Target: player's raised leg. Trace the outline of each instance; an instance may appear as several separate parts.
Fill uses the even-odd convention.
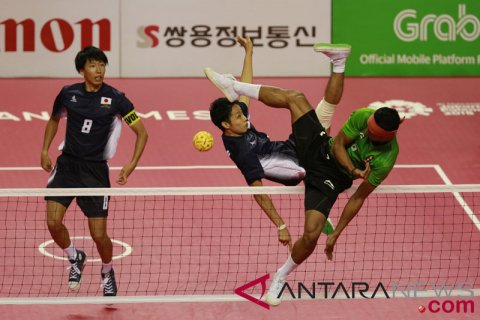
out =
[[[327,133],[330,133],[331,120],[335,111],[336,107],[340,102],[343,94],[344,84],[344,74],[346,61],[351,51],[351,46],[347,44],[338,44],[318,43],[314,45],[314,50],[328,57],[333,66],[333,69],[326,88],[324,97],[317,106],[316,113],[323,127],[326,129]]]
[[[205,68],[204,71],[207,77],[215,86],[221,90],[227,99],[232,102],[236,100],[240,95],[244,95],[256,99],[273,108],[284,108],[289,109],[291,113],[292,123],[306,113],[313,109],[305,97],[303,93],[295,90],[289,90],[276,87],[254,84],[240,82],[225,75],[216,72],[210,68]]]

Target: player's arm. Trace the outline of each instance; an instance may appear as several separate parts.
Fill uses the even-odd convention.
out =
[[[148,138],[148,134],[146,129],[144,126],[142,121],[138,118],[135,122],[129,124],[129,126],[136,135],[136,139],[134,151],[131,162],[123,167],[118,177],[117,182],[118,184],[123,185],[127,183],[128,176],[133,172],[137,165],[142,155],[146,145]]]
[[[60,118],[55,117],[51,116],[47,123],[45,130],[43,144],[41,154],[41,166],[45,171],[50,172],[52,169],[52,163],[48,153],[51,144],[57,132]]]
[[[325,251],[328,259],[332,261],[333,255],[333,249],[336,242],[338,238],[343,231],[349,223],[356,215],[362,207],[365,200],[373,191],[376,187],[366,180],[364,180],[359,186],[355,192],[350,198],[345,206],[343,210],[339,221],[333,233],[328,236]]]
[[[238,43],[245,49],[245,53],[242,72],[241,74],[240,81],[247,83],[252,83],[253,79],[253,65],[252,61],[253,51],[253,44],[250,37],[244,38],[240,36],[236,38]],[[239,97],[239,101],[245,103],[248,107],[250,98],[242,95]]]
[[[344,167],[346,171],[350,173],[355,179],[358,178],[367,179],[370,172],[370,167],[368,163],[366,163],[366,168],[363,170],[355,167],[347,153],[347,148],[355,141],[349,137],[341,129],[335,138],[332,148],[332,151],[338,163]]]
[[[258,194],[253,196],[256,201],[268,217],[274,224],[277,228],[277,229],[281,226],[285,224],[282,218],[278,213],[270,197],[266,194]],[[278,237],[280,242],[284,245],[288,245],[290,252],[292,247],[291,237],[287,227],[281,230],[278,230]],[[262,180],[260,179],[251,183],[250,186],[258,187],[259,186],[263,186]]]

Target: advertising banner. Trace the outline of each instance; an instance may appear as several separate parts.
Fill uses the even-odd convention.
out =
[[[345,0],[334,0],[332,4],[332,41],[350,43],[353,47],[346,74],[353,76],[457,76],[480,75],[480,0],[445,1],[431,0],[404,0],[400,1],[380,0],[359,1]]]
[[[252,38],[254,45],[254,73],[258,76],[316,76],[329,74],[330,67],[328,63],[321,63],[319,54],[315,54],[312,47],[315,42],[330,42],[331,10],[330,1],[304,0],[299,2],[287,0],[253,0],[231,1],[207,0],[200,1],[192,0],[185,1],[169,0],[145,0],[138,3],[134,1],[122,1],[121,47],[122,51],[122,75],[138,77],[145,76],[166,76],[170,77],[203,76],[203,68],[208,66],[223,72],[240,74],[244,51],[233,39],[238,35],[247,35]]]
[[[313,53],[312,45],[317,42],[330,42],[331,30],[331,1],[304,0],[297,2],[286,0],[254,0],[234,1],[212,0],[178,0],[97,1],[47,0],[43,1],[27,0],[2,0],[2,9],[0,13],[0,77],[71,77],[76,75],[73,61],[77,52],[86,45],[101,47],[109,58],[108,76],[119,77],[192,77],[203,76],[202,68],[209,66],[222,72],[240,74],[244,50],[233,40],[238,35],[249,35],[254,41],[254,71],[256,76],[321,76],[330,74],[330,65],[321,60],[321,55]]]
[[[2,0],[2,10],[0,10],[0,77],[73,77],[77,75],[74,63],[75,54],[82,48],[88,45],[99,47],[106,52],[110,62],[108,70],[108,76],[119,76],[120,65],[119,38],[119,1],[105,1],[85,0],[80,2],[59,0],[37,1],[30,1]]]

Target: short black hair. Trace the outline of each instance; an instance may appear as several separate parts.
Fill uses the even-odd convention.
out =
[[[387,131],[394,131],[398,129],[400,124],[400,117],[397,110],[393,108],[385,107],[384,107],[377,109],[374,113],[374,118],[376,123],[383,129]]]
[[[210,106],[210,116],[213,123],[223,132],[226,129],[222,126],[222,122],[226,121],[228,122],[231,115],[233,105],[239,103],[238,101],[230,102],[227,98],[219,98],[212,102]]]
[[[81,72],[79,71],[84,68],[85,64],[90,60],[96,61],[100,61],[108,65],[108,59],[104,52],[100,49],[96,47],[92,46],[87,46],[82,50],[78,52],[75,58],[75,65],[77,72]]]

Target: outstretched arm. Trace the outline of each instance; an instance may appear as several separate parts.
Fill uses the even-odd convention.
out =
[[[239,44],[245,49],[245,53],[243,67],[240,80],[242,82],[248,83],[252,83],[253,79],[253,65],[252,61],[253,51],[253,44],[250,37],[243,38],[239,36],[236,39]],[[245,103],[248,107],[250,98],[246,96],[242,95],[239,97],[239,101]]]
[[[365,200],[376,187],[374,186],[365,179],[359,186],[355,192],[350,198],[345,206],[338,223],[333,233],[328,236],[325,249],[325,253],[327,256],[328,260],[332,260],[333,256],[333,250],[336,242],[338,238],[343,231],[349,223],[356,215],[362,207]]]
[[[143,152],[148,139],[148,135],[146,129],[141,121],[136,122],[129,127],[135,132],[136,136],[136,140],[134,152],[131,162],[122,168],[117,179],[117,184],[123,185],[127,183],[128,176],[133,172],[137,165],[140,159]]]
[[[50,172],[52,169],[52,163],[48,153],[49,148],[55,136],[58,129],[59,122],[60,118],[50,117],[49,121],[48,121],[45,129],[44,138],[41,154],[41,166],[45,171]]]
[[[271,199],[268,195],[264,194],[253,195],[255,199],[265,213],[274,224],[277,228],[285,224],[282,218],[278,213]],[[278,230],[278,238],[280,242],[284,245],[288,245],[289,250],[292,251],[292,246],[291,237],[287,227],[282,230]],[[261,180],[257,180],[250,184],[250,186],[261,186],[263,185]]]

